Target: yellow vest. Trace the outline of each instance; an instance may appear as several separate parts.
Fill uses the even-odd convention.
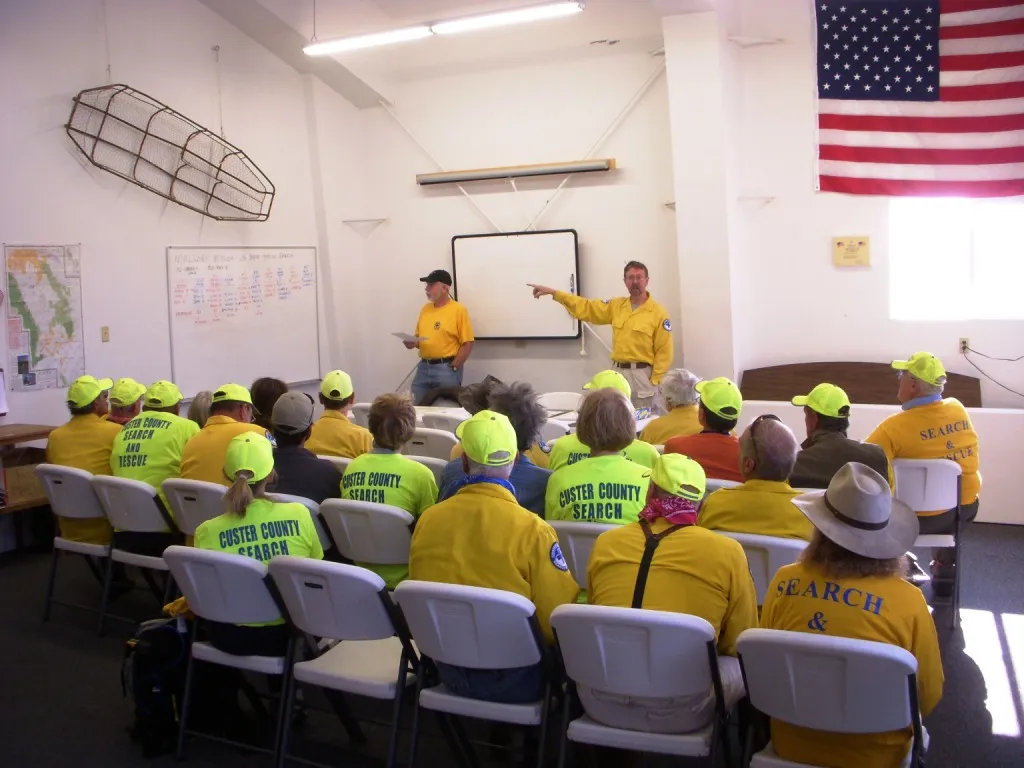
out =
[[[640,511],[645,507],[651,470],[617,455],[587,458],[554,472],[548,482],[545,498],[545,519],[560,520],[624,525],[636,521]]]
[[[144,412],[127,423],[115,438],[110,459],[110,467],[113,475],[146,483],[157,489],[166,509],[170,512],[170,507],[161,487],[162,482],[167,479],[180,477],[182,457],[186,443],[201,430],[195,422],[170,413],[154,412]]]
[[[181,475],[183,479],[197,480],[229,486],[231,483],[224,473],[224,462],[228,445],[235,436],[248,432],[253,432],[270,437],[266,430],[255,424],[239,422],[227,416],[218,414],[209,417],[204,427],[187,441],[181,460]]]
[[[549,458],[547,468],[555,471],[589,457],[590,453],[590,448],[582,443],[577,435],[573,433],[559,438],[548,446]],[[635,440],[623,450],[623,456],[633,462],[648,468],[652,468],[659,455],[658,451],[649,443],[639,440]]]
[[[711,493],[704,501],[699,512],[699,526],[708,529],[786,538],[795,538],[811,541],[814,529],[810,522],[790,500],[801,494],[784,482],[751,479],[734,488],[724,488]]]

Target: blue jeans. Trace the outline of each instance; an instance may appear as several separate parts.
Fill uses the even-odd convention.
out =
[[[542,697],[544,688],[544,676],[541,664],[525,667],[490,670],[466,668],[436,663],[441,681],[452,693],[464,697],[509,704],[524,704],[536,702]]]
[[[418,364],[412,384],[412,393],[415,405],[421,404],[429,391],[436,388],[461,386],[463,373],[461,368],[457,371],[453,370],[449,364],[444,363],[432,365],[422,359]]]

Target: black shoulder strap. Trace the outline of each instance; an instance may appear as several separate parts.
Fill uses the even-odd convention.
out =
[[[641,518],[639,522],[645,537],[645,546],[637,575],[631,607],[641,609],[648,576],[655,551],[663,538],[688,525],[674,525],[657,534],[652,533],[648,521]]]

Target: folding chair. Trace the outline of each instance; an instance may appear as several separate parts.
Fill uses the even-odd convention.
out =
[[[896,483],[895,497],[907,504],[917,513],[930,511],[955,509],[955,533],[951,535],[920,535],[914,543],[914,549],[927,549],[931,558],[931,549],[954,548],[955,560],[953,594],[949,604],[952,612],[951,625],[954,629],[959,625],[961,570],[962,507],[961,500],[962,468],[954,461],[946,459],[895,459],[892,463]]]
[[[376,565],[405,565],[409,563],[409,553],[411,542],[411,526],[414,520],[411,514],[396,507],[377,503],[347,500],[331,499],[325,501],[320,508],[321,516],[337,546],[341,555],[355,562]]]
[[[254,559],[236,554],[204,550],[193,547],[173,546],[165,550],[164,557],[177,584],[188,601],[190,610],[202,620],[234,624],[261,624],[283,619],[281,609],[268,588],[268,567]],[[244,671],[282,676],[282,692],[290,688],[296,641],[294,637],[289,637],[285,654],[279,657],[234,655],[219,650],[209,643],[196,640],[198,621],[192,627],[191,661],[188,666],[177,741],[176,756],[179,761],[183,757],[185,736],[192,735],[279,756],[282,738],[287,696],[280,696],[272,750],[186,729],[194,678],[196,660]]]
[[[406,690],[415,684],[419,661],[401,615],[394,606],[384,581],[377,575],[361,567],[281,555],[271,560],[268,569],[283,600],[289,621],[300,631],[315,637],[323,637],[341,641],[312,660],[299,662],[294,665],[294,681],[334,691],[393,701],[393,712],[386,765],[391,768],[396,762]],[[280,756],[280,765],[286,760],[293,686],[287,692]]]
[[[78,520],[97,519],[106,519],[106,515],[92,486],[93,474],[83,470],[50,464],[40,464],[35,468],[54,515]],[[58,535],[53,538],[53,550],[44,604],[43,621],[48,621],[53,603],[86,610],[103,610],[103,599],[102,594],[99,605],[95,607],[55,600],[53,596],[59,559],[62,553],[81,555],[99,583],[103,583],[104,579],[98,563],[93,561],[109,558],[111,546],[69,540]]]
[[[318,454],[317,458],[328,461],[335,465],[343,475],[348,466],[353,460],[353,459],[346,457]]]
[[[567,435],[572,431],[570,426],[567,422],[554,419],[548,419],[541,427],[539,436],[542,441],[549,443]]]
[[[114,530],[141,533],[177,533],[178,529],[160,501],[156,489],[144,482],[109,476],[95,476],[92,481],[93,488]],[[98,622],[97,634],[102,636],[112,580],[114,563],[119,562],[138,567],[161,607],[170,600],[173,584],[166,562],[161,557],[139,554],[112,546],[103,583],[103,594]],[[157,585],[150,574],[151,570],[165,574],[163,587]]]
[[[199,525],[226,512],[224,497],[227,488],[217,483],[172,478],[164,481],[161,486],[171,508],[178,529],[187,536],[194,536]]]
[[[394,591],[394,598],[401,608],[425,666],[417,677],[415,706],[443,715],[468,717],[523,726],[539,726],[537,766],[543,766],[554,670],[553,660],[542,633],[534,604],[523,596],[506,591],[459,585],[404,580]],[[468,698],[454,694],[437,680],[436,662],[472,669],[495,669],[525,667],[542,664],[546,671],[542,699],[528,704],[506,704]],[[414,715],[409,767],[415,767],[418,718]],[[468,751],[459,757],[473,761],[469,746],[456,722],[457,743]],[[429,674],[431,686],[425,688]]]
[[[325,552],[332,548],[334,544],[333,540],[323,526],[320,511],[320,505],[314,501],[305,497],[290,494],[272,493],[266,495],[273,500],[283,503],[299,503],[306,507],[310,513],[319,540],[322,548]]]
[[[715,694],[715,711],[709,725],[690,733],[672,734],[635,731],[606,726],[585,715],[570,722],[570,706],[563,710],[559,759],[559,767],[565,765],[568,742],[696,758],[707,757],[709,766],[715,766],[718,748],[724,749],[725,765],[732,765],[726,730],[728,715],[719,671],[714,628],[705,619],[685,614],[629,608],[570,604],[557,607],[551,615],[551,621],[571,691],[578,700],[576,685],[617,696],[666,698]]]
[[[795,563],[809,542],[803,540],[732,532],[717,530],[716,533],[737,541],[742,547],[746,555],[749,568],[756,590],[758,607],[763,605],[765,597],[775,575],[782,566]]]
[[[539,395],[538,400],[540,405],[550,412],[574,412],[578,410],[582,395],[580,392],[552,392]]]
[[[466,419],[463,417],[455,416],[447,413],[429,412],[424,412],[421,416],[424,428],[440,430],[449,432],[454,434],[457,427]]]
[[[422,428],[416,428],[412,438],[402,449],[403,454],[425,456],[447,461],[454,446],[458,444],[458,440],[454,434],[445,430]]]
[[[440,487],[443,474],[448,462],[449,461],[438,458],[434,458],[429,456],[407,455],[408,458],[429,468],[434,475],[436,484]]]
[[[548,521],[557,534],[562,552],[570,571],[579,586],[586,588],[588,581],[588,566],[593,547],[598,536],[607,531],[621,527],[614,524],[607,524],[561,521]]]
[[[917,660],[908,650],[886,643],[781,630],[751,629],[739,635],[737,647],[749,699],[753,707],[768,716],[804,728],[840,733],[863,734],[886,732],[913,727],[913,742],[900,768],[915,768],[921,765],[929,737],[922,725],[917,692]],[[754,768],[804,768],[804,764],[784,760],[776,754],[771,743],[751,758],[752,739],[748,738],[742,765]]]
[[[368,428],[368,416],[371,405],[371,403],[355,403],[351,409],[351,414],[352,422],[365,428]]]

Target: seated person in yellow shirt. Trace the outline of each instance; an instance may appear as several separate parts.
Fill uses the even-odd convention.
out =
[[[943,673],[935,626],[922,592],[905,579],[907,563],[903,555],[913,544],[919,533],[918,521],[911,508],[892,497],[886,478],[863,464],[849,462],[835,475],[826,491],[813,491],[793,500],[816,529],[812,541],[797,563],[780,568],[768,590],[760,623],[764,628],[852,638],[892,644],[910,651],[917,659],[918,702],[922,715],[927,716],[942,697]],[[779,720],[771,720],[771,736],[774,750],[782,760],[845,768],[901,765],[911,745],[912,729],[870,734],[834,733],[801,728]]]
[[[366,429],[351,422],[349,418],[351,407],[355,401],[354,387],[350,376],[341,370],[336,370],[326,374],[321,383],[319,400],[324,409],[320,418],[314,423],[311,434],[305,447],[314,454],[355,458],[370,451],[373,446],[372,434]]]
[[[138,415],[142,411],[143,397],[146,391],[146,386],[131,378],[121,378],[114,383],[109,393],[110,409],[107,420],[123,426]]]
[[[673,369],[666,373],[659,386],[660,394],[668,413],[648,423],[638,438],[653,445],[664,445],[670,438],[698,434],[702,429],[698,413],[699,396],[694,386],[701,380],[697,376],[685,369]]]
[[[588,567],[588,592],[590,604],[685,613],[706,619],[715,630],[719,655],[718,666],[727,707],[732,707],[745,693],[735,647],[737,638],[743,631],[758,626],[755,590],[745,555],[739,543],[696,526],[698,504],[705,491],[705,474],[697,462],[679,453],[661,456],[650,474],[650,489],[639,521],[607,532],[597,538]],[[580,699],[589,717],[611,727],[662,733],[685,733],[707,726],[714,714],[714,697],[711,692],[671,700],[622,698],[580,687]],[[654,540],[656,548],[646,572],[640,572],[647,542]]]
[[[48,463],[85,470],[95,475],[111,475],[110,458],[115,437],[121,430],[121,425],[105,420],[109,410],[109,391],[113,383],[109,378],[99,379],[86,375],[78,378],[71,385],[67,394],[67,402],[71,417],[68,422],[50,433],[46,449],[46,459]],[[85,520],[59,518],[60,534],[65,539],[102,545],[111,544],[111,526],[105,518]]]
[[[979,440],[965,408],[956,398],[943,398],[942,394],[947,378],[944,366],[938,358],[926,352],[917,352],[908,360],[891,361],[899,376],[898,398],[903,410],[884,419],[865,441],[880,446],[891,463],[895,459],[949,459],[958,463],[962,468],[961,486],[962,520],[969,522],[977,516],[982,479],[979,469]],[[956,574],[955,548],[934,549],[932,566],[934,594],[947,596],[952,594]],[[955,510],[938,510],[918,513],[921,535],[955,534]]]
[[[550,455],[547,468],[555,471],[584,459],[590,455],[591,449],[582,436],[577,423],[577,432],[557,439],[548,446]],[[632,413],[631,440],[620,451],[628,460],[648,468],[652,467],[659,454],[657,450],[649,443],[636,439],[636,428],[635,411]],[[627,380],[618,371],[606,370],[595,375],[591,381],[584,385],[584,389],[590,391],[612,388],[624,395],[628,401],[631,397],[631,389]]]
[[[236,436],[243,433],[254,433],[262,435],[269,439],[270,435],[261,427],[252,423],[253,410],[250,393],[245,387],[232,383],[221,386],[213,393],[209,417],[201,430],[188,441],[183,452],[181,462],[181,478],[230,485],[230,481],[223,473],[224,461],[229,442]]]
[[[161,380],[154,383],[145,393],[142,413],[126,423],[115,438],[110,459],[110,468],[114,476],[144,482],[158,491],[158,498],[169,520],[174,521],[169,504],[161,488],[164,479],[179,477],[182,457],[186,443],[200,430],[196,423],[179,415],[183,395],[173,382]],[[159,557],[167,546],[183,542],[183,535],[175,532],[131,532],[115,531],[114,542],[117,548]]]
[[[231,553],[252,558],[265,564],[278,555],[323,559],[324,554],[309,511],[300,503],[276,503],[266,497],[266,487],[274,478],[273,448],[268,439],[258,434],[242,433],[231,439],[226,449],[221,473],[232,481],[225,495],[226,513],[200,524],[195,533],[195,546],[201,549]],[[234,625],[215,622],[203,622],[210,642],[221,651],[237,655],[281,656],[285,653],[289,630],[283,618],[275,622],[257,625]]]
[[[346,468],[341,483],[341,495],[344,499],[384,504],[409,512],[416,519],[437,500],[438,490],[434,475],[430,469],[400,453],[405,444],[412,438],[416,424],[416,413],[411,400],[403,395],[385,394],[376,398],[370,408],[368,421],[373,439],[373,450],[354,459]],[[358,563],[380,575],[390,590],[409,576],[409,565],[395,564],[384,565]]]
[[[550,614],[557,606],[575,601],[579,590],[568,569],[553,529],[536,515],[518,505],[508,480],[518,451],[516,433],[506,416],[484,409],[459,426],[468,466],[468,480],[454,496],[429,508],[418,521],[412,540],[410,556],[410,575],[413,579],[504,590],[524,596],[535,604],[537,616],[546,639],[551,642]],[[472,698],[509,703],[532,703],[541,697],[544,679],[541,665],[493,670],[461,668],[438,664],[440,679],[454,693]]]
[[[580,408],[577,426],[579,438],[592,448],[581,460],[555,471],[548,481],[545,504],[545,519],[623,525],[635,522],[646,501],[650,472],[649,468],[626,458],[622,451],[635,436],[634,408],[624,394],[616,388],[595,389],[586,396]]]
[[[710,494],[701,506],[698,525],[708,529],[786,538],[811,539],[813,528],[804,516],[791,502],[800,492],[793,489],[787,481],[795,462],[798,446],[792,431],[772,414],[766,414],[755,419],[740,436],[740,471],[744,482],[737,487],[720,489]]]

